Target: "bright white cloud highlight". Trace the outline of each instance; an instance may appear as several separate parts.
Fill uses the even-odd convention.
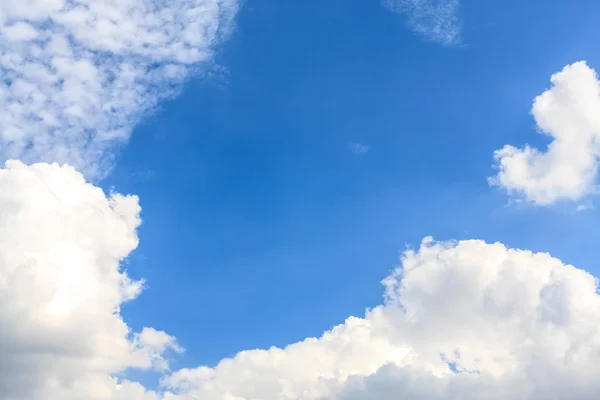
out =
[[[462,25],[458,16],[460,5],[459,0],[381,0],[383,5],[390,11],[406,15],[407,23],[409,28],[424,39],[428,41],[439,43],[443,45],[454,45],[459,43]]]
[[[138,383],[119,380],[114,376],[128,368],[136,368],[165,370],[168,366],[165,351],[181,351],[174,338],[148,327],[139,333],[132,333],[119,314],[120,306],[139,295],[143,282],[130,279],[119,264],[138,244],[136,230],[140,223],[138,197],[113,194],[107,197],[102,190],[89,184],[72,167],[44,164],[25,165],[17,161],[10,161],[0,173],[0,399],[7,400],[158,400],[158,394],[147,391]]]
[[[481,241],[434,242],[427,237],[419,250],[404,253],[401,267],[385,280],[386,300],[384,304],[368,312],[365,318],[351,318],[319,338],[314,338],[279,349],[245,351],[230,359],[223,360],[214,368],[203,367],[178,371],[163,380],[163,385],[178,394],[166,394],[165,400],[229,400],[336,399],[356,400],[489,399],[498,400],[595,399],[600,388],[600,296],[593,276],[548,255],[507,248],[501,244],[488,244]]]
[[[230,32],[233,18],[237,10],[237,0],[23,0],[0,2],[0,74],[0,159],[21,159],[28,162],[43,161],[67,162],[90,176],[103,176],[111,165],[111,148],[126,141],[134,125],[162,99],[175,93],[182,82],[202,64],[211,61],[215,46]]]
[[[598,169],[598,159],[600,155],[600,82],[595,71],[584,62],[578,62],[567,66],[560,72],[551,77],[552,87],[536,98],[533,105],[532,113],[539,129],[553,140],[544,152],[526,145],[521,149],[508,145],[494,153],[499,171],[498,175],[490,180],[491,184],[500,186],[512,194],[520,195],[528,201],[541,205],[547,205],[560,200],[579,200],[594,190]]]

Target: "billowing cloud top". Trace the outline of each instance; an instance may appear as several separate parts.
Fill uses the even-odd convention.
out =
[[[233,358],[221,361],[215,368],[184,369],[163,380],[163,386],[180,393],[164,397],[170,400],[202,400],[361,399],[395,400],[450,399],[519,399],[523,400],[558,399],[595,399],[600,388],[597,372],[600,366],[600,298],[594,277],[546,254],[538,254],[480,241],[446,242],[438,243],[427,237],[418,250],[405,253],[400,267],[385,281],[386,303],[370,311],[363,319],[353,317],[319,338],[312,338],[286,347],[242,352]]]
[[[382,4],[391,11],[405,15],[407,19],[408,27],[424,39],[428,41],[439,43],[443,45],[454,45],[459,43],[462,27],[458,14],[460,8],[460,4],[459,0],[381,0]]]
[[[595,71],[584,62],[578,62],[567,66],[560,72],[551,77],[552,87],[536,98],[533,105],[532,113],[540,130],[553,140],[544,152],[527,145],[520,149],[509,144],[494,153],[499,171],[497,176],[490,179],[490,183],[502,187],[512,194],[523,197],[528,201],[541,205],[547,205],[560,200],[579,200],[594,190],[600,154],[600,82]]]
[[[594,276],[549,256],[478,241],[436,242],[427,237],[419,249],[404,252],[401,266],[384,280],[386,301],[361,318],[352,317],[319,338],[310,338],[287,347],[245,351],[212,367],[187,368],[168,374],[162,379],[162,391],[148,390],[138,383],[115,377],[127,368],[152,368],[165,371],[169,367],[164,352],[182,352],[174,337],[150,327],[133,334],[120,316],[121,303],[135,299],[143,284],[130,279],[119,264],[136,247],[140,208],[136,196],[106,195],[70,167],[45,164],[26,165],[11,161],[0,173],[0,293],[0,398],[15,400],[184,400],[201,399],[205,400],[444,399],[596,399],[600,384],[596,374],[600,367],[600,300]]]
[[[103,193],[72,167],[55,164],[8,161],[0,173],[0,400],[347,400],[488,399],[492,400],[595,399],[600,388],[600,297],[594,276],[550,256],[478,241],[436,242],[427,237],[418,249],[405,252],[400,266],[385,281],[385,301],[362,317],[352,317],[323,335],[281,348],[244,351],[213,366],[201,366],[169,372],[168,354],[184,351],[172,335],[149,327],[133,333],[120,314],[121,305],[138,297],[144,282],[131,279],[122,268],[123,260],[137,247],[141,212],[137,197]],[[3,158],[66,160],[92,176],[101,176],[111,156],[105,151],[127,138],[134,123],[188,76],[198,64],[210,60],[213,46],[228,33],[236,7],[235,0],[105,0],[24,0],[0,2],[0,67],[4,78],[0,85],[0,144]],[[508,146],[496,153],[501,171],[493,182],[543,205],[559,198],[579,198],[589,191],[596,175],[600,118],[599,82],[594,72],[583,63],[576,63],[553,77],[554,86],[536,100],[533,113],[540,128],[555,138],[546,153]],[[448,44],[456,40],[456,1],[399,1],[386,3],[395,11],[406,12],[414,29],[433,40]],[[159,391],[119,377],[130,368],[164,371]]]
[[[83,176],[70,167],[45,164],[26,165],[12,160],[0,174],[0,327],[0,398],[17,400],[118,399],[128,400],[146,398],[146,391],[137,383],[119,381],[111,376],[129,368],[156,368],[163,371],[168,366],[163,354],[166,350],[181,351],[174,338],[165,333],[149,328],[133,335],[119,314],[121,304],[139,295],[143,282],[131,280],[121,269],[120,263],[138,244],[136,230],[140,223],[138,197],[115,194],[107,197],[102,190],[87,183]]]
[[[3,78],[0,82],[0,159],[21,159],[28,162],[45,161],[67,162],[91,176],[103,176],[110,165],[111,154],[105,151],[127,139],[134,124],[162,98],[173,93],[181,82],[201,63],[211,60],[213,49],[231,30],[232,19],[237,9],[237,0],[110,0],[102,1],[80,0],[26,0],[0,2],[0,70]]]

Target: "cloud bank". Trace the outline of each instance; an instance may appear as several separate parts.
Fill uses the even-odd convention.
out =
[[[462,25],[458,15],[460,7],[460,0],[381,0],[384,7],[391,11],[405,15],[407,19],[407,23],[409,28],[425,40],[445,45],[454,45],[460,43],[460,38]]]
[[[140,207],[136,196],[106,195],[71,167],[40,163],[29,166],[13,160],[0,170],[0,315],[0,398],[14,400],[194,400],[260,400],[457,399],[595,399],[600,388],[597,372],[600,368],[600,298],[595,277],[546,254],[519,250],[480,241],[436,242],[427,237],[418,249],[404,252],[400,266],[384,280],[385,302],[362,317],[351,317],[319,338],[310,338],[283,348],[244,351],[211,367],[205,366],[168,372],[168,357],[182,351],[174,337],[150,327],[133,333],[120,316],[120,306],[138,297],[144,283],[130,279],[122,267],[123,260],[137,245]],[[158,390],[121,378],[123,371],[133,368],[166,371]]]
[[[182,82],[203,64],[211,61],[214,49],[230,32],[237,7],[237,0],[108,0],[104,1],[82,0],[25,0],[0,2],[0,74],[0,159],[20,159],[29,163],[39,161],[66,162],[93,177],[103,177],[112,164],[112,149],[127,140],[134,125],[156,105],[158,101],[175,93]]]
[[[86,182],[82,175],[70,167],[53,164],[36,164],[29,166],[17,161],[10,161],[0,173],[0,327],[0,400],[57,400],[100,399],[105,400],[159,399],[158,395],[146,390],[138,383],[120,380],[115,377],[127,368],[166,370],[169,366],[164,352],[181,352],[174,338],[163,332],[148,328],[136,333],[131,331],[121,317],[119,311],[122,304],[137,297],[142,289],[143,282],[130,279],[119,264],[138,244],[136,230],[140,223],[138,197],[115,194],[106,197],[102,190]]]
[[[540,131],[550,137],[552,141],[544,152],[526,145],[520,149],[508,144],[493,155],[497,161],[498,175],[490,179],[491,184],[504,188],[507,192],[539,205],[548,205],[560,200],[579,200],[594,191],[598,170],[598,160],[600,156],[600,82],[595,71],[584,62],[578,62],[567,66],[560,72],[553,75],[551,79],[552,87],[536,98],[533,105],[532,113]]]
[[[167,400],[223,400],[342,399],[346,400],[371,399],[391,400],[456,399],[595,399],[600,388],[597,373],[600,363],[600,298],[595,277],[548,255],[506,248],[503,244],[488,244],[482,241],[436,242],[427,237],[418,250],[404,253],[401,266],[383,281],[386,289],[384,304],[368,312],[364,318],[352,317],[319,338],[311,338],[284,348],[246,351],[222,361],[214,368],[203,367],[178,371],[163,380],[163,386],[173,392],[165,395]]]

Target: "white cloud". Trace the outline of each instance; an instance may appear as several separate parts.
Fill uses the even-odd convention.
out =
[[[174,338],[163,332],[148,328],[133,334],[119,314],[121,304],[139,295],[143,282],[130,279],[119,264],[138,244],[136,230],[140,223],[138,198],[114,193],[107,198],[102,190],[85,182],[83,176],[70,167],[45,164],[25,165],[17,161],[9,161],[0,175],[0,398],[14,400],[56,400],[97,399],[107,400],[158,399],[158,394],[147,391],[139,384],[117,379],[115,375],[129,368],[166,370],[168,364],[164,354],[169,351],[181,351]]]
[[[165,394],[167,400],[245,400],[390,399],[520,399],[524,400],[561,399],[595,399],[600,388],[598,373],[600,366],[600,298],[593,276],[548,255],[507,248],[501,244],[487,244],[481,241],[434,242],[427,237],[419,250],[406,252],[400,268],[384,281],[386,292],[385,304],[369,311],[364,318],[351,318],[319,338],[314,338],[279,349],[245,351],[222,361],[214,368],[203,367],[178,371],[163,380],[163,386],[178,394]]]
[[[541,205],[547,205],[560,200],[579,200],[594,190],[600,153],[600,82],[595,71],[584,62],[578,62],[567,66],[560,72],[551,77],[552,87],[536,98],[533,105],[532,113],[540,130],[553,140],[544,152],[527,145],[521,148],[508,145],[494,153],[499,171],[498,175],[490,180],[491,184],[502,187],[510,193],[522,196],[528,201]]]
[[[415,399],[507,399],[594,399],[600,386],[600,296],[593,276],[550,256],[477,241],[435,242],[427,237],[418,250],[404,252],[401,266],[383,281],[386,290],[384,304],[367,312],[364,318],[352,317],[319,338],[310,338],[282,349],[250,350],[221,361],[216,367],[186,368],[164,376],[161,391],[150,390],[138,383],[117,378],[127,368],[169,369],[165,353],[182,351],[174,337],[151,328],[132,333],[119,314],[122,303],[137,298],[144,283],[130,279],[119,264],[137,245],[140,208],[136,196],[106,195],[70,167],[45,164],[26,165],[12,160],[0,174],[0,398],[15,400],[77,400],[82,398],[104,400],[220,400]]]
[[[3,39],[0,44],[0,159],[21,159],[27,162],[44,161],[67,162],[90,176],[101,177],[111,165],[111,149],[126,141],[134,125],[162,99],[175,93],[182,82],[202,64],[210,61],[215,47],[231,30],[233,18],[237,10],[237,0],[180,0],[164,1],[142,0],[22,0],[0,2],[0,29]]]
[[[418,250],[405,252],[401,266],[385,281],[385,304],[367,312],[364,318],[352,317],[322,336],[280,348],[245,351],[214,366],[183,369],[170,374],[167,354],[183,351],[173,336],[149,327],[133,333],[120,316],[120,305],[139,296],[144,282],[130,279],[120,264],[136,248],[140,209],[137,197],[105,193],[69,166],[39,163],[30,166],[11,160],[0,172],[0,394],[2,400],[202,400],[433,399],[595,399],[600,386],[600,299],[594,277],[545,254],[537,254],[479,241],[435,242],[427,238]],[[92,176],[102,176],[113,146],[126,140],[134,123],[194,71],[194,66],[211,59],[212,48],[228,32],[237,4],[232,0],[173,0],[167,9],[152,1],[26,0],[0,3],[0,28],[5,40],[0,41],[0,141],[2,157],[23,157],[27,162],[40,159],[68,161]],[[540,127],[556,138],[547,153],[506,148],[497,154],[501,169],[496,182],[510,190],[521,190],[531,200],[565,197],[578,198],[587,192],[595,174],[598,107],[598,81],[586,64],[575,64],[553,78],[556,85],[536,101],[533,112]],[[400,1],[386,4],[391,10],[408,13],[412,28],[427,38],[450,45],[458,39],[455,2]],[[129,368],[163,370],[162,393],[118,377]],[[575,191],[572,184],[539,176],[564,174],[586,181],[585,189]],[[552,184],[527,186],[520,173],[535,169],[535,179]],[[585,174],[593,164],[592,179]]]
[[[426,40],[446,45],[454,45],[459,43],[462,25],[458,16],[460,5],[459,0],[381,0],[383,5],[390,11],[406,15],[409,28]]]

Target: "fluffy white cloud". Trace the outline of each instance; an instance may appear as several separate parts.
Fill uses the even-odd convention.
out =
[[[381,0],[382,4],[390,11],[406,15],[409,28],[426,40],[446,45],[454,45],[459,43],[462,25],[458,16],[460,5],[459,0]]]
[[[162,99],[175,93],[181,83],[203,63],[210,61],[214,48],[230,31],[238,0],[30,0],[8,1],[0,1],[0,73],[0,159],[21,159],[28,162],[45,161],[67,162],[91,176],[103,176],[111,164],[111,154],[107,150],[125,141],[136,122]]]
[[[524,196],[526,200],[541,205],[547,205],[559,200],[579,200],[594,189],[598,168],[598,158],[600,154],[600,82],[595,71],[584,62],[578,62],[567,66],[560,72],[551,77],[552,87],[536,98],[533,105],[532,113],[540,130],[551,137],[552,141],[544,152],[529,146],[518,148],[508,145],[494,153],[499,167],[499,174],[490,180],[491,184],[501,186],[510,193]]]
[[[229,400],[404,399],[531,399],[595,399],[600,388],[600,296],[593,276],[548,255],[507,248],[501,244],[488,244],[481,241],[434,242],[428,237],[418,250],[405,252],[401,266],[383,282],[386,288],[385,304],[367,312],[365,318],[351,318],[319,338],[314,338],[279,349],[244,351],[230,359],[223,360],[214,368],[203,367],[178,371],[163,380],[163,386],[175,392],[164,395],[167,400]]]
[[[151,328],[132,333],[119,314],[120,306],[139,295],[144,283],[130,279],[121,267],[122,260],[136,247],[140,208],[137,197],[106,193],[89,183],[71,167],[46,164],[25,165],[13,160],[0,170],[0,373],[0,400],[76,400],[80,399],[115,400],[219,400],[432,399],[594,399],[600,387],[600,298],[595,277],[546,254],[538,254],[480,241],[436,242],[427,237],[419,249],[405,252],[401,266],[385,279],[385,304],[368,311],[363,318],[352,317],[319,338],[311,338],[284,348],[245,351],[212,367],[185,368],[163,377],[161,391],[149,390],[138,383],[118,378],[128,368],[168,370],[166,353],[182,351],[174,337]]]
[[[146,391],[140,384],[117,379],[115,375],[129,368],[137,368],[165,370],[168,366],[164,354],[168,351],[181,351],[174,338],[149,327],[138,333],[132,333],[119,314],[121,304],[138,296],[144,283],[130,279],[119,264],[138,244],[136,230],[140,223],[138,197],[113,194],[107,197],[101,189],[87,183],[82,176],[70,167],[53,164],[36,164],[29,166],[17,161],[9,161],[0,175],[0,400],[58,400],[99,399],[106,400],[159,399],[158,394]]]

